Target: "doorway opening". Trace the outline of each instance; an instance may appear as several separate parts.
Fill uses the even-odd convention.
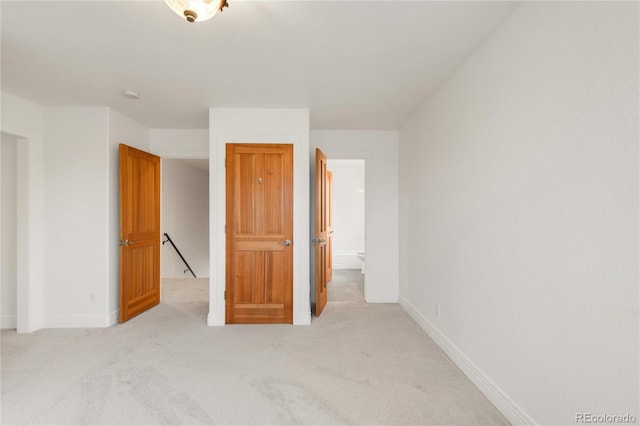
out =
[[[209,278],[210,274],[209,261],[209,159],[179,159],[163,158],[161,165],[161,227],[162,241],[160,261],[161,265],[161,302],[170,303],[174,306],[182,306],[190,312],[205,320],[209,309]],[[168,238],[163,234],[167,234],[175,246],[168,242]]]
[[[328,158],[327,167],[331,173],[330,184],[331,199],[330,203],[331,243],[331,258],[332,278],[327,287],[328,293],[328,300],[332,302],[352,302],[365,303],[366,273],[366,267],[365,198],[366,194],[365,167],[365,159],[334,159]]]
[[[0,267],[2,273],[0,277],[1,301],[1,328],[14,329],[19,333],[36,330],[40,319],[36,305],[39,301],[33,288],[34,274],[29,274],[30,264],[36,264],[40,259],[34,261],[34,256],[30,256],[30,238],[35,234],[29,202],[30,193],[34,190],[28,177],[30,137],[16,133],[0,132],[0,168],[1,174],[0,181],[2,188],[0,196],[0,223],[1,258]]]
[[[1,211],[0,216],[1,227],[0,231],[1,249],[0,247],[1,259],[0,267],[1,271],[0,285],[1,314],[1,329],[17,329],[18,299],[18,224],[19,217],[18,212],[18,138],[2,131],[0,146],[0,183],[1,187],[0,200]]]

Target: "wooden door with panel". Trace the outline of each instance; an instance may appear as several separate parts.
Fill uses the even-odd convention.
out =
[[[120,296],[119,321],[124,322],[160,303],[160,157],[120,143],[119,150],[120,247]]]
[[[328,215],[327,192],[327,156],[320,149],[316,149],[315,198],[315,291],[316,300],[315,309],[315,315],[320,316],[327,302],[327,289],[328,235]]]
[[[286,144],[227,144],[226,151],[226,323],[293,323],[293,146]]]
[[[333,173],[329,170],[327,170],[327,186],[326,195],[327,199],[326,203],[327,213],[327,261],[326,276],[325,278],[328,283],[332,281],[333,275],[332,251],[333,247],[333,208],[332,204],[333,180]]]

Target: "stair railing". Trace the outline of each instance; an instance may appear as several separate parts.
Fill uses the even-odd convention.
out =
[[[163,234],[166,238],[167,239],[162,242],[163,246],[166,242],[169,242],[173,247],[186,266],[188,268],[183,271],[185,274],[188,270],[192,274],[194,278],[197,278],[195,274],[190,266],[174,243],[170,237],[167,233],[165,233]]]

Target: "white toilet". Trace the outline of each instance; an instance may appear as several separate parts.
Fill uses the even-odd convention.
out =
[[[362,267],[361,271],[363,275],[365,272],[365,252],[363,251],[358,251],[357,253],[356,251],[356,255],[362,262]]]

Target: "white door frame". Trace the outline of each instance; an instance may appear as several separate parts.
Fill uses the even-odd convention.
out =
[[[42,284],[43,260],[42,248],[44,243],[42,223],[42,207],[44,191],[42,185],[42,165],[42,157],[34,140],[38,139],[39,135],[32,134],[24,129],[10,124],[2,123],[2,132],[17,137],[17,207],[18,212],[17,219],[17,284],[16,329],[18,333],[32,332],[43,327],[43,288]]]
[[[367,195],[367,165],[370,161],[370,154],[365,151],[335,151],[326,147],[318,146],[325,154],[328,160],[363,160],[365,164],[365,176],[364,180],[365,192],[365,257],[369,252],[369,245],[367,237],[369,233],[367,217],[367,205],[372,201]],[[367,277],[368,275],[365,271],[364,278],[364,299],[368,304]],[[315,277],[313,283],[315,288]],[[316,210],[312,209],[310,210],[313,212]]]

